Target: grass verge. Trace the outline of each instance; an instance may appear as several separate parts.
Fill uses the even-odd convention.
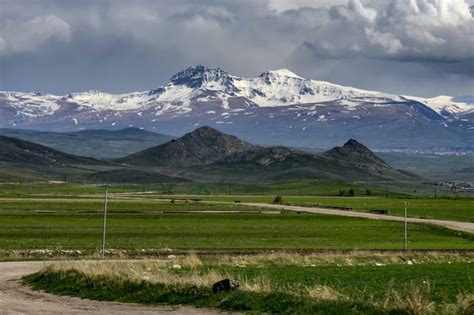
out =
[[[473,274],[471,262],[467,256],[456,262],[447,257],[420,262],[430,256],[411,258],[402,263],[394,256],[357,257],[352,261],[348,255],[344,261],[338,256],[305,256],[275,253],[269,256],[234,257],[230,256],[214,257],[201,257],[194,254],[157,261],[147,260],[136,262],[116,261],[94,262],[69,262],[57,263],[35,274],[25,277],[23,281],[35,288],[58,294],[100,300],[151,304],[183,304],[232,311],[240,311],[254,313],[307,314],[471,314],[474,309]],[[226,277],[237,279],[241,284],[240,289],[229,293],[213,294],[211,290],[212,283]]]

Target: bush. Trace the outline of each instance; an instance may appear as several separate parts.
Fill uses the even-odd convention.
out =
[[[348,195],[350,196],[354,196],[355,195],[355,191],[354,188],[350,188],[349,192],[348,190]]]
[[[282,196],[279,195],[275,197],[273,203],[275,204],[279,204],[283,203],[283,199]]]
[[[373,193],[371,189],[367,189],[366,192],[366,194],[370,196],[370,195],[374,194]]]
[[[345,189],[340,189],[339,192],[339,196],[344,196],[346,193]]]

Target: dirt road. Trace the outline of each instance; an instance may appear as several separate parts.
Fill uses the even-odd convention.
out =
[[[362,212],[341,210],[316,207],[292,206],[274,204],[256,203],[239,203],[242,205],[253,206],[263,208],[261,207],[280,210],[287,210],[312,213],[332,215],[363,218],[381,220],[400,221],[404,221],[403,217],[389,215],[377,214]],[[474,234],[474,223],[444,220],[413,218],[408,218],[407,221],[413,223],[431,224],[441,226],[449,229],[466,232]]]
[[[70,297],[58,296],[38,291],[34,291],[27,287],[22,285],[18,281],[22,276],[36,272],[48,264],[47,262],[2,262],[0,265],[0,314],[92,314],[170,314],[174,315],[179,314],[207,315],[212,314],[223,314],[215,311],[182,306],[166,306],[150,307],[141,305],[94,301]]]

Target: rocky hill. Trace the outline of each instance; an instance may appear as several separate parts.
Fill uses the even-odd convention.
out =
[[[220,132],[215,129],[206,126],[197,129],[177,139],[172,140],[164,144],[144,150],[123,158],[117,159],[116,162],[133,165],[148,166],[179,166],[202,165],[213,163],[234,153],[245,151],[254,148],[255,146],[245,142],[234,136],[228,135]]]
[[[173,169],[180,172],[186,171],[190,177],[207,176],[211,174],[218,177],[253,180],[257,178],[264,178],[269,180],[303,178],[359,180],[408,180],[419,179],[416,175],[396,170],[391,167],[364,146],[351,138],[343,147],[337,147],[319,154],[313,154],[285,147],[264,147],[252,145],[232,136],[222,133],[215,129],[208,127],[202,127],[182,137],[162,145],[145,150],[115,161],[137,167],[155,167],[172,169],[169,173],[173,175]]]

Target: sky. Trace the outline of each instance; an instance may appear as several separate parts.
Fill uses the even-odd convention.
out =
[[[37,91],[63,95],[73,92],[97,90],[113,93],[149,90],[162,85],[174,74],[192,65],[201,64],[211,68],[221,68],[232,74],[245,77],[254,77],[268,70],[287,68],[303,77],[389,93],[430,97],[444,94],[453,96],[474,95],[474,19],[469,9],[474,0],[230,0],[141,0],[133,1],[109,0],[0,0],[0,90]]]

